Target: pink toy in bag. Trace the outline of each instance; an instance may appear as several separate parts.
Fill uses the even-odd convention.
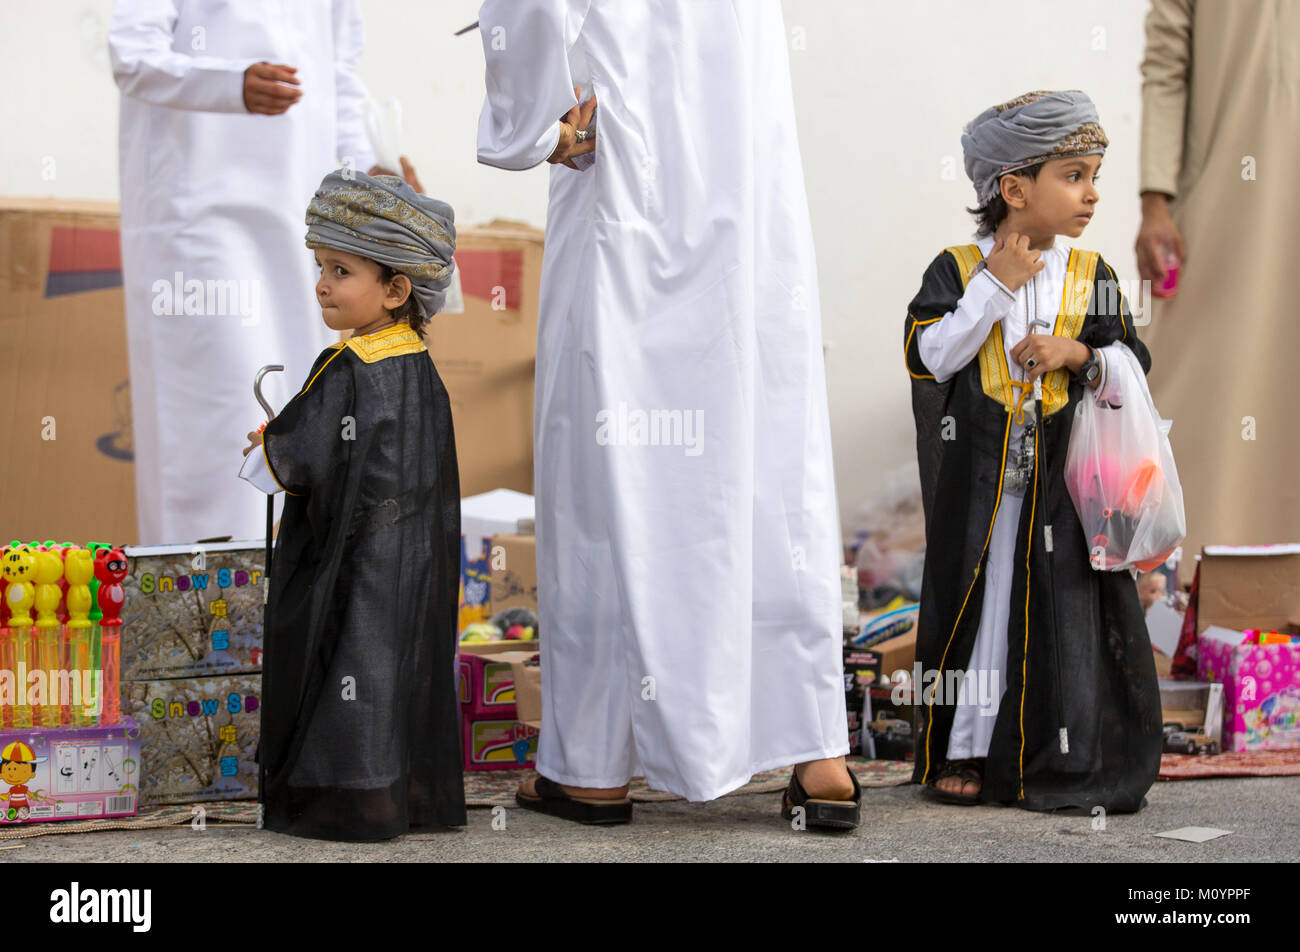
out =
[[[1091,565],[1100,571],[1151,570],[1165,562],[1185,537],[1186,526],[1183,499],[1168,435],[1171,422],[1159,418],[1140,365],[1126,346],[1106,348],[1107,372],[1120,375],[1122,407],[1098,402],[1087,389],[1076,408],[1063,476],[1089,544]]]

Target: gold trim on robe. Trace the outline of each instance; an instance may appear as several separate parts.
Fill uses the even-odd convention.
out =
[[[385,358],[415,353],[428,353],[425,343],[407,323],[403,322],[373,333],[352,338],[333,346],[350,348],[363,362],[374,363]]]
[[[1091,299],[1099,254],[1095,252],[1072,249],[1068,259],[1061,304],[1053,331],[1054,335],[1076,339],[1081,332]],[[985,394],[1005,407],[1009,413],[1016,412],[1024,403],[1024,386],[1012,378],[1007,361],[1001,325],[1000,320],[993,325],[978,354],[982,387]],[[1063,368],[1047,373],[1043,379],[1044,416],[1050,416],[1068,404],[1069,373]],[[983,256],[976,244],[945,248],[957,262],[965,289]]]

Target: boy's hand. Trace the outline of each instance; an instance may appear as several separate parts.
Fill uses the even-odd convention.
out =
[[[1031,381],[1051,371],[1064,367],[1076,374],[1090,356],[1089,347],[1078,340],[1046,334],[1030,334],[1012,349],[1011,356],[1026,371],[1027,379]],[[1033,367],[1028,365],[1033,360]]]
[[[986,259],[986,265],[991,274],[1010,290],[1015,291],[1026,284],[1030,278],[1045,267],[1041,252],[1029,248],[1030,240],[1028,236],[1012,232],[997,241]]]
[[[250,441],[250,445],[243,450],[243,455],[246,457],[250,451],[260,448],[262,444],[262,437],[260,431],[250,431],[247,435]]]

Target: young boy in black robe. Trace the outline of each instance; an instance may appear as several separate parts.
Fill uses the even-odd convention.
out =
[[[1077,401],[1092,399],[1123,404],[1122,348],[1129,348],[1145,373],[1151,364],[1112,270],[1097,254],[1064,245],[1055,236],[1080,237],[1099,198],[1094,181],[1107,141],[1086,94],[1034,92],[981,113],[962,136],[966,168],[977,190],[978,241],[944,250],[929,266],[904,323],[905,357],[912,384],[927,541],[917,643],[923,683],[915,685],[919,721],[914,778],[948,803],[1003,802],[1037,810],[1071,807],[1121,812],[1138,810],[1159,771],[1161,715],[1153,658],[1134,580],[1129,574],[1093,571],[1088,545],[1062,477]],[[1042,379],[1042,421],[1037,419],[1032,387]],[[1068,752],[1062,752],[1060,727],[1067,728]]]
[[[297,396],[252,441],[244,476],[268,491],[284,490],[287,495],[272,563],[265,643],[259,764],[265,828],[304,837],[365,841],[392,838],[419,826],[458,826],[466,823],[454,672],[460,541],[458,475],[449,398],[422,340],[424,324],[441,306],[453,267],[455,235],[452,208],[417,193],[397,177],[335,172],[326,177],[309,206],[307,242],[321,270],[316,292],[325,324],[354,335],[322,352]]]

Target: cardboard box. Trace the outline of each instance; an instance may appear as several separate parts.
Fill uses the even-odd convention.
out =
[[[502,554],[500,559],[493,558],[491,564],[490,604],[493,615],[514,608],[524,608],[536,613],[538,609],[537,600],[536,536],[513,533],[504,533],[493,536],[491,540],[491,552]]]
[[[126,547],[129,573],[123,584],[125,591],[121,664],[123,681],[147,681],[159,679],[260,672],[262,659],[264,626],[264,584],[265,544],[261,541],[138,547]]]
[[[137,542],[130,401],[117,203],[0,197],[0,376],[6,382],[4,407],[0,414],[0,484],[12,490],[0,495],[0,523],[6,538],[98,539],[121,544]]]
[[[516,694],[512,663],[533,657],[538,651],[538,642],[503,641],[466,644],[461,645],[458,660],[458,694],[464,713],[477,718],[490,717],[514,717],[516,712]]]
[[[461,515],[462,539],[460,594],[458,628],[462,631],[471,624],[489,619],[494,614],[490,598],[493,564],[504,564],[505,552],[493,550],[492,539],[499,534],[516,533],[521,520],[533,520],[535,504],[532,496],[506,489],[499,489],[462,500]]]
[[[0,376],[11,389],[0,421],[0,444],[7,448],[0,466],[0,485],[34,487],[31,495],[9,493],[0,500],[0,523],[10,538],[106,539],[116,544],[137,544],[129,379],[117,203],[47,199],[0,198],[0,333],[6,343],[0,350]],[[435,315],[426,331],[426,343],[449,394],[455,427],[462,496],[502,487],[532,492],[532,426],[538,296],[544,233],[523,223],[495,221],[485,226],[458,228],[457,264],[463,303],[458,312]],[[50,347],[52,326],[58,328],[58,347]]]
[[[542,694],[539,658],[535,655],[523,660],[512,660],[516,699],[516,716],[518,721],[540,730],[542,715]]]
[[[450,309],[433,317],[425,333],[427,347],[449,394],[452,409],[462,497],[503,487],[530,494],[533,487],[533,408],[539,290],[545,233],[524,223],[496,220],[484,226],[458,228],[456,258],[464,311],[456,314]]]
[[[239,675],[132,682],[124,685],[123,707],[140,727],[143,761],[140,799],[144,805],[257,798],[258,791],[258,767],[254,760],[260,734],[261,674]]]
[[[0,795],[5,798],[0,807],[0,824],[131,816],[138,812],[142,735],[137,725],[125,717],[116,725],[57,729],[41,728],[0,731],[0,748],[11,761],[0,770]]]
[[[874,644],[871,648],[881,656],[880,669],[882,676],[892,678],[894,673],[900,670],[906,671],[911,677],[915,661],[915,651],[916,633],[914,628],[905,634]]]
[[[1167,723],[1179,723],[1188,728],[1205,728],[1207,733],[1220,740],[1223,715],[1223,685],[1219,683],[1196,681],[1182,681],[1160,677],[1159,682],[1162,711],[1162,722]]]
[[[463,721],[463,747],[466,770],[524,769],[534,767],[539,733],[535,728],[521,723],[514,718],[488,719],[478,719],[466,716]]]
[[[1300,645],[1242,645],[1240,633],[1246,629],[1291,630],[1300,623],[1300,544],[1262,546],[1205,546],[1200,563],[1197,624],[1198,676],[1201,680],[1222,682],[1224,686],[1223,750],[1300,749]]]

